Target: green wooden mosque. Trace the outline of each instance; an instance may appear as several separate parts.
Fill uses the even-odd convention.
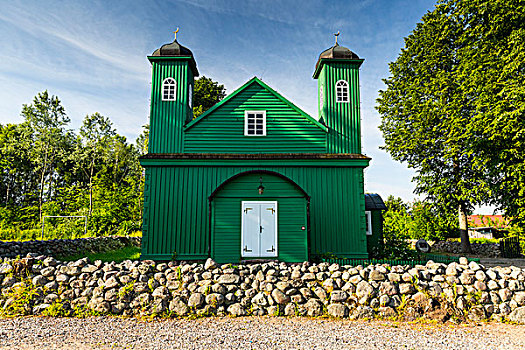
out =
[[[195,77],[199,75],[193,53],[175,40],[155,50],[148,58],[152,65],[149,153],[140,159],[146,175],[144,195],[142,259],[167,260],[200,260],[210,257],[218,262],[231,263],[258,259],[300,262],[328,255],[352,258],[363,258],[382,241],[381,211],[385,207],[379,195],[364,194],[363,171],[371,159],[361,154],[361,141],[359,85],[359,68],[363,61],[353,52],[337,43],[320,54],[313,76],[318,82],[319,120],[311,117],[257,77],[251,79],[195,120],[192,111],[192,96]]]

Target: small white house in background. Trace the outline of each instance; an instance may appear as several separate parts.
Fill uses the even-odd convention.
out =
[[[509,224],[509,220],[505,218],[501,215],[468,215],[469,228],[468,232],[470,238],[483,238],[487,239],[502,238]]]

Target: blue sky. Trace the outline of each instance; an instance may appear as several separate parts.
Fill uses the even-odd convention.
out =
[[[259,1],[180,0],[170,1],[19,1],[2,1],[0,19],[0,124],[21,122],[20,111],[23,103],[29,103],[37,93],[46,89],[61,99],[72,121],[71,128],[78,128],[86,114],[99,112],[111,119],[120,133],[134,140],[148,121],[151,66],[145,57],[163,44],[173,40],[173,31],[180,26],[178,41],[193,51],[200,73],[222,83],[229,94],[252,77],[257,76],[311,115],[317,117],[317,85],[312,75],[318,54],[334,44],[333,32],[341,31],[339,42],[365,59],[360,72],[363,152],[373,159],[365,174],[366,192],[377,192],[385,198],[391,194],[410,200],[414,199],[412,177],[414,173],[404,165],[393,161],[379,146],[384,144],[378,126],[381,120],[374,108],[378,92],[384,86],[381,79],[388,77],[388,63],[396,59],[406,37],[425,13],[434,7],[434,0]]]

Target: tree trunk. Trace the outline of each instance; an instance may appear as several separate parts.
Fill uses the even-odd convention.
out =
[[[461,249],[462,253],[467,253],[471,254],[472,250],[469,239],[468,230],[468,225],[466,207],[465,203],[461,202],[458,209],[459,227],[460,236],[461,242]]]
[[[89,208],[88,217],[91,217],[93,205],[93,196],[92,187],[93,171],[94,165],[92,164],[90,172],[89,181]]]
[[[7,184],[6,195],[6,203],[5,201],[6,208],[9,202],[10,188],[10,182],[9,180]]]

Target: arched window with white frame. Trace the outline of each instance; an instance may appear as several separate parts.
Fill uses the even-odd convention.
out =
[[[162,87],[162,100],[165,101],[175,101],[176,99],[176,82],[173,78],[169,77],[165,79],[164,79]]]
[[[349,98],[348,83],[344,80],[338,80],[336,84],[336,102],[339,103],[347,103],[349,102]]]

